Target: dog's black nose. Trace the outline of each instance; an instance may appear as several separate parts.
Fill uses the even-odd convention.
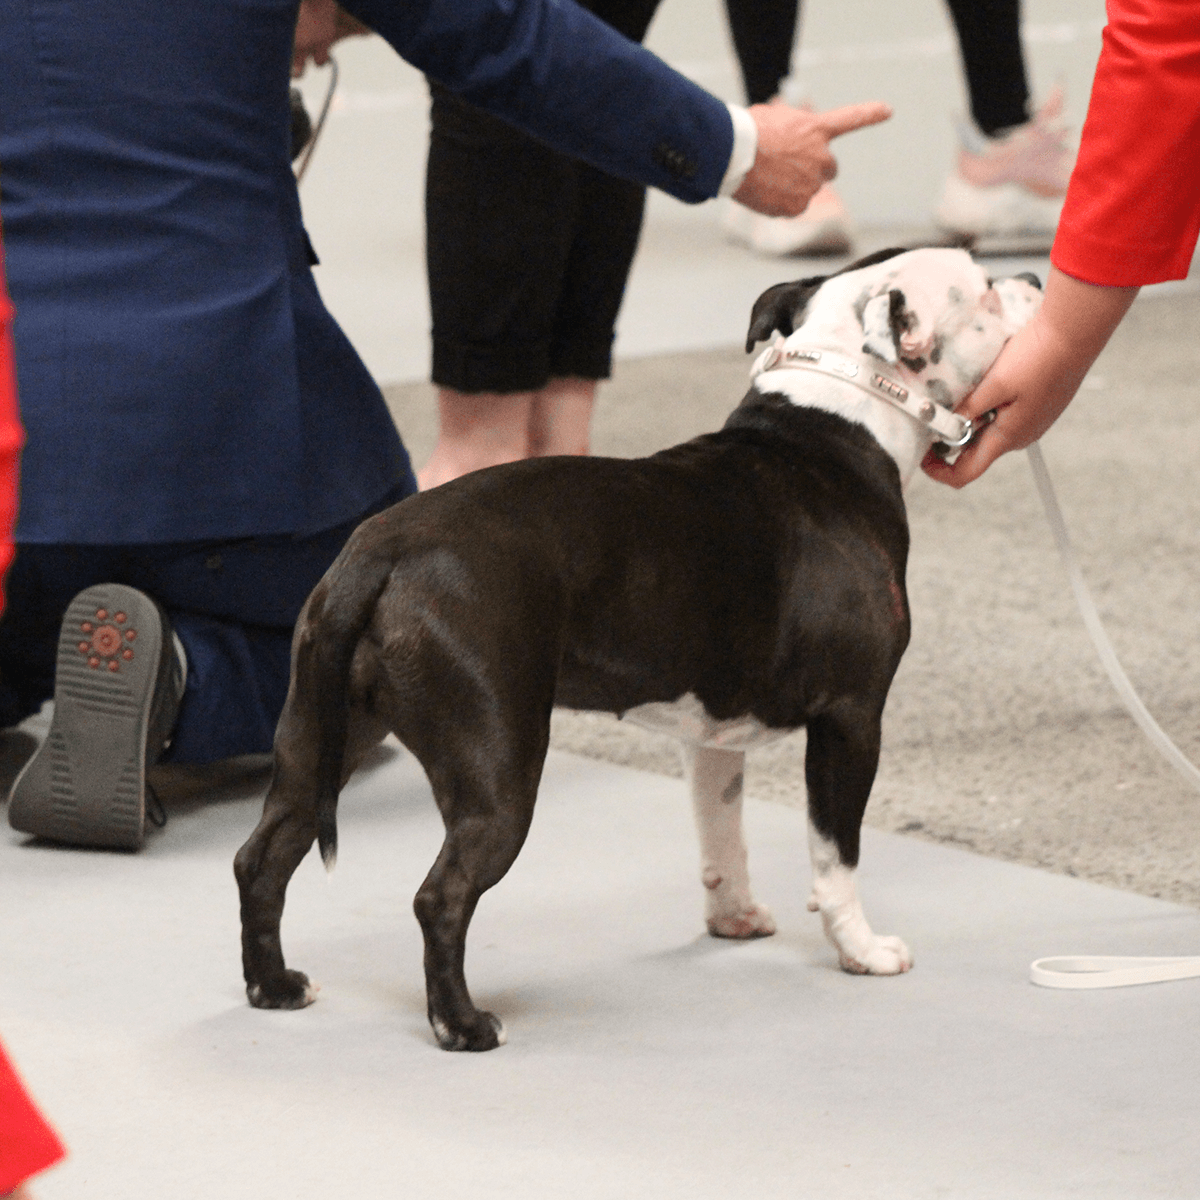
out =
[[[1041,291],[1043,286],[1037,275],[1032,272],[1022,272],[1013,277],[1025,281]]]

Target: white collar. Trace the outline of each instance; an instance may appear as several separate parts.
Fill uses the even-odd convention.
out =
[[[769,372],[805,371],[823,374],[854,385],[864,392],[899,409],[936,436],[937,441],[952,449],[964,446],[974,434],[975,428],[971,420],[941,407],[926,395],[887,375],[880,367],[878,360],[852,356],[821,348],[788,345],[783,336],[779,336],[761,353],[751,369],[752,381]]]

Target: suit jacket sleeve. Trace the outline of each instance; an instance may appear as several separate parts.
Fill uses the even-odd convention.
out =
[[[1192,0],[1108,0],[1108,19],[1081,142],[1052,253],[1052,262],[1065,272],[1084,281],[1112,286],[1137,286],[1186,276],[1200,230],[1200,7]]]
[[[733,142],[732,122],[725,104],[570,0],[342,0],[345,8],[385,38],[403,58],[468,101],[512,123],[561,152],[582,159],[608,173],[659,188],[687,202],[697,202],[716,196],[730,159]]]

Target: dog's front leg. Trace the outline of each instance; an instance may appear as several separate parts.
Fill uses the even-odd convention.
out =
[[[754,901],[750,888],[747,851],[742,830],[742,805],[745,756],[743,752],[705,747],[684,743],[683,748],[685,770],[690,783],[701,850],[701,876],[706,892],[706,924],[711,935],[720,937],[745,938],[768,936],[776,931],[774,919],[768,910]]]
[[[820,913],[826,935],[837,950],[841,967],[850,973],[886,975],[904,973],[912,967],[912,956],[900,937],[875,935],[868,923],[857,894],[855,878],[859,852],[861,821],[877,767],[879,748],[879,718],[838,720],[825,716],[812,721],[808,726],[806,757],[809,809],[809,842],[814,880],[808,910]]]

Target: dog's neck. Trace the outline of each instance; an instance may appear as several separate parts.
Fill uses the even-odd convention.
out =
[[[937,436],[927,423],[899,408],[882,393],[896,382],[906,394],[922,397],[920,377],[908,369],[891,366],[867,354],[849,356],[843,348],[850,344],[841,330],[817,329],[808,323],[761,356],[754,371],[754,384],[759,391],[781,394],[797,405],[822,409],[864,426],[896,463],[903,486],[907,486]],[[888,381],[873,388],[863,381],[873,378]],[[854,372],[856,379],[839,377]]]
[[[765,372],[755,379],[755,386],[760,392],[781,394],[797,406],[814,408],[829,412],[865,427],[895,462],[899,471],[902,487],[906,488],[934,440],[933,435],[919,425],[914,419],[883,401],[873,398],[851,383],[814,375],[811,371],[795,368],[783,368]]]

